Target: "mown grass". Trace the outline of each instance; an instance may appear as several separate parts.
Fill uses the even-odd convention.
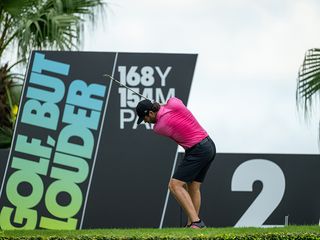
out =
[[[296,235],[310,233],[317,237],[312,239],[320,239],[320,226],[288,226],[286,227],[264,228],[234,228],[230,227],[226,228],[217,228],[195,229],[174,228],[156,229],[101,229],[79,230],[65,231],[67,230],[24,230],[0,231],[0,238],[5,239],[81,239],[206,239],[215,238],[220,235],[222,240],[224,236],[229,236],[234,239],[233,236],[240,236],[247,235],[251,236],[271,234],[279,234],[283,236],[287,234]]]

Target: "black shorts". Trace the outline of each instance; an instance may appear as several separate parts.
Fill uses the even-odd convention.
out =
[[[173,178],[183,181],[187,183],[191,183],[192,181],[203,182],[203,181],[210,166],[216,154],[216,149],[214,143],[209,136],[200,142],[192,147],[188,149],[186,149],[184,158],[181,161],[175,171]]]

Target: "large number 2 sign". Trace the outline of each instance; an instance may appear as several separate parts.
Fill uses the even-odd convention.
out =
[[[285,191],[285,177],[280,167],[272,161],[261,159],[253,159],[245,162],[238,166],[233,175],[231,185],[231,191],[252,192],[253,190],[253,185],[255,181],[262,181],[263,187],[260,193],[247,210],[238,221],[235,226],[237,227],[252,226],[256,227],[265,226],[267,225],[262,225],[277,207],[281,201]]]

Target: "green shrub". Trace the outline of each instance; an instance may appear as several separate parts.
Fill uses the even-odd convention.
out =
[[[66,234],[46,235],[48,234],[40,235],[26,235],[4,236],[0,237],[0,239],[7,240],[72,240],[70,239],[77,240],[210,240],[268,240],[320,240],[320,233],[305,232],[303,233],[288,233],[284,232],[274,233],[242,233],[238,234],[234,233],[214,234],[208,233],[194,232],[200,230],[195,230],[195,231],[183,234],[168,233],[164,234],[159,231],[158,234],[154,233],[145,233],[141,232],[140,234],[135,233],[130,235],[126,233],[122,234],[81,234],[80,230],[78,235],[75,233],[71,235]]]

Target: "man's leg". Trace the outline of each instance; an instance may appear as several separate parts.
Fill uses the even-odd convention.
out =
[[[174,196],[180,205],[184,210],[189,219],[193,222],[200,220],[198,216],[197,212],[190,196],[186,189],[184,187],[186,183],[182,181],[172,178],[169,183],[169,187],[170,191]]]
[[[187,185],[187,189],[190,196],[196,212],[199,217],[199,213],[201,204],[201,194],[200,190],[201,182],[194,181],[188,184]],[[192,221],[188,218],[188,225],[191,224]]]

